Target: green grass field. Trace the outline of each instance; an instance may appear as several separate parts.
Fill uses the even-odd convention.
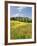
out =
[[[10,39],[28,39],[32,38],[32,23],[21,22],[13,20],[10,20]]]

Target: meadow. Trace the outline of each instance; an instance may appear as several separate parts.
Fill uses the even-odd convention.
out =
[[[32,38],[32,23],[24,22],[14,20],[10,20],[10,39],[28,39]]]

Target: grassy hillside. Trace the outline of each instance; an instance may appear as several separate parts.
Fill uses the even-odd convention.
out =
[[[10,38],[13,39],[28,39],[32,38],[32,23],[21,22],[19,21],[14,20],[10,20]]]

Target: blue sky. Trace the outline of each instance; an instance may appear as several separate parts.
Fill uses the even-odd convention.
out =
[[[22,6],[10,6],[10,17],[27,17],[32,18],[32,7],[28,7]]]

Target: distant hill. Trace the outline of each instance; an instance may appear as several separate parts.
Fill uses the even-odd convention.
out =
[[[10,20],[15,20],[23,22],[27,22],[31,23],[32,21],[32,19],[28,17],[11,17]]]

